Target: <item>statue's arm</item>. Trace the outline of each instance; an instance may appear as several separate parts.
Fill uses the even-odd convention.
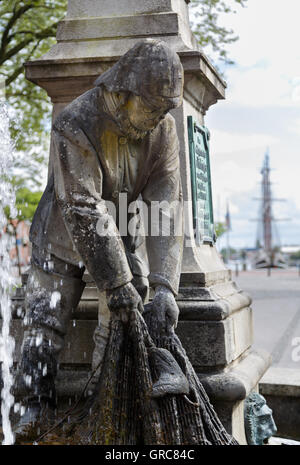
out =
[[[174,118],[169,117],[165,126],[162,140],[160,157],[154,166],[146,186],[142,194],[144,201],[148,204],[149,218],[149,224],[158,226],[158,235],[150,235],[152,229],[149,227],[148,235],[146,240],[148,253],[150,270],[149,281],[151,286],[158,289],[160,285],[171,290],[175,296],[178,290],[181,268],[183,245],[183,207],[180,172],[179,149],[179,145]],[[157,224],[157,212],[153,211],[161,203],[164,221]],[[170,209],[168,212],[168,205],[170,205]],[[168,230],[168,223],[170,227]]]
[[[113,218],[109,215],[102,196],[102,170],[96,152],[83,132],[78,128],[68,131],[60,131],[53,128],[54,148],[54,162],[53,166],[55,177],[55,188],[57,200],[62,212],[65,224],[75,247],[81,257],[84,264],[100,290],[106,290],[116,288],[130,282],[132,277],[121,238]]]

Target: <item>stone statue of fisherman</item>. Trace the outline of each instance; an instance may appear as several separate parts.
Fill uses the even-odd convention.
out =
[[[54,156],[50,159],[48,183],[34,217],[30,234],[32,245],[32,259],[26,292],[26,330],[24,335],[20,373],[26,389],[27,408],[19,423],[19,429],[38,420],[44,407],[55,409],[56,396],[55,389],[58,356],[63,347],[67,324],[80,299],[85,286],[82,278],[86,269],[101,292],[106,291],[108,309],[113,312],[121,309],[126,320],[133,308],[142,309],[149,285],[155,290],[154,296],[158,319],[163,330],[176,325],[179,311],[175,299],[179,284],[183,239],[177,228],[171,228],[168,235],[149,235],[145,238],[148,255],[148,269],[139,257],[139,251],[143,246],[143,237],[138,234],[120,236],[117,221],[110,215],[105,202],[110,201],[119,208],[119,194],[126,194],[128,204],[141,197],[147,206],[154,202],[177,202],[176,218],[182,226],[182,199],[179,162],[179,146],[174,119],[168,112],[182,103],[183,83],[183,70],[178,56],[163,41],[148,39],[137,42],[116,64],[97,79],[94,87],[73,101],[60,113],[53,125]],[[96,231],[100,219],[111,233],[103,236]]]

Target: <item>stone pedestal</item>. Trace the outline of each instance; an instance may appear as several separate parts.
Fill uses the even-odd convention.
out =
[[[57,33],[57,44],[40,59],[26,64],[26,78],[47,90],[53,104],[53,118],[57,115],[66,104],[93,86],[95,79],[107,69],[139,39],[149,37],[162,39],[180,55],[185,74],[184,101],[182,106],[174,111],[180,143],[181,172],[184,200],[190,201],[192,196],[187,127],[187,116],[192,116],[203,126],[205,113],[211,105],[224,98],[226,85],[207,58],[199,48],[189,26],[187,0],[109,0],[69,0],[68,10],[65,18],[59,25]],[[246,444],[243,417],[243,401],[252,390],[257,388],[258,383],[269,364],[268,355],[251,351],[252,337],[252,317],[250,305],[250,297],[236,287],[218,254],[214,245],[204,244],[197,246],[194,239],[192,209],[191,204],[185,217],[186,233],[180,290],[177,300],[180,309],[179,336],[224,425],[242,444]],[[62,355],[58,391],[61,396],[79,393],[86,379],[84,375],[89,370],[92,351],[92,335],[97,319],[97,290],[90,282],[71,323],[65,350]]]
[[[262,351],[252,351],[253,334],[251,300],[249,296],[238,288],[229,278],[217,279],[217,272],[207,277],[207,282],[202,283],[202,273],[182,273],[180,291],[177,299],[180,310],[180,321],[177,331],[183,345],[221,420],[228,432],[232,433],[241,444],[246,444],[244,428],[244,401],[251,391],[258,391],[258,383],[270,364],[270,355]]]

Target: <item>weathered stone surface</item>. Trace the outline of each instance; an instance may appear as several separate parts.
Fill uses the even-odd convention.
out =
[[[67,18],[78,18],[104,16],[121,16],[131,14],[131,15],[142,14],[150,14],[154,12],[166,12],[172,10],[179,12],[185,18],[187,13],[186,5],[180,0],[139,0],[138,2],[135,0],[120,1],[112,0],[109,2],[106,0],[85,0],[83,3],[82,0],[70,0],[68,6]],[[189,0],[184,3],[188,4]]]
[[[71,28],[76,29],[75,21],[88,21],[95,18],[105,18],[108,20],[114,20],[113,28],[119,19],[129,20],[133,25],[137,17],[144,16],[146,23],[146,32],[151,22],[151,18],[148,22],[147,18],[159,15],[162,17],[167,14],[175,13],[178,20],[178,36],[180,36],[181,46],[193,46],[197,48],[197,43],[190,31],[188,11],[187,4],[190,2],[179,0],[141,0],[138,2],[131,0],[121,3],[114,0],[107,2],[90,0],[83,2],[76,0],[70,0],[68,6],[68,11],[65,20],[62,24],[70,22]],[[116,39],[128,37],[128,31],[123,28],[123,24],[121,23],[117,32],[112,39]],[[172,28],[162,27],[161,31],[165,36],[172,35]],[[67,40],[67,36],[63,35],[63,40]],[[144,32],[142,31],[139,36],[143,36]],[[160,18],[156,20],[160,23]],[[86,36],[82,38],[86,41]],[[72,21],[74,25],[71,25]]]
[[[237,360],[229,365],[225,371],[221,371],[218,373],[211,374],[197,371],[200,380],[203,384],[210,398],[214,401],[226,401],[235,402],[240,400],[244,400],[257,385],[259,381],[266,371],[266,367],[270,364],[270,355],[264,351],[258,351],[250,350]]]
[[[238,360],[229,365],[225,370],[215,374],[202,373],[198,373],[199,378],[203,385],[219,417],[227,431],[235,437],[241,445],[247,445],[245,434],[244,423],[244,400],[251,392],[258,392],[258,383],[270,362],[270,356],[266,352],[249,350]]]
[[[247,445],[244,426],[244,401],[235,402],[225,401],[227,402],[217,401],[212,401],[214,407],[220,419],[226,430],[236,438],[240,445]]]
[[[232,317],[222,321],[180,321],[178,327],[177,332],[186,350],[191,361],[195,367],[207,367],[224,366],[234,360],[250,346],[252,341],[252,333],[247,334],[243,329],[246,325],[251,325],[251,309],[244,309],[240,312],[236,312]],[[81,303],[69,325],[67,335],[65,339],[65,348],[60,363],[71,364],[90,364],[94,345],[93,340],[93,332],[97,323],[97,317],[92,318],[97,307],[97,301],[90,301],[90,302],[83,300]],[[12,325],[12,333],[16,340],[16,347],[14,356],[15,362],[20,358],[20,349],[23,333],[22,319],[14,319]],[[85,319],[88,315],[89,319]]]
[[[268,405],[273,412],[273,416],[277,429],[277,435],[283,438],[298,440],[300,440],[300,423],[299,402],[299,398],[286,396],[274,395],[269,395],[263,394],[266,400]]]
[[[60,364],[72,365],[76,371],[76,366],[86,365],[88,368],[91,363],[93,348],[94,348],[93,337],[94,330],[97,323],[95,320],[74,320],[76,319],[70,321],[67,334],[65,338],[65,347],[59,360]],[[13,320],[11,327],[11,335],[14,337],[16,342],[14,354],[14,362],[20,361],[21,347],[24,330],[22,320]]]
[[[118,57],[123,54],[135,44],[129,42],[135,37],[142,38],[148,35],[155,36],[167,41],[170,46],[178,51],[193,49],[199,51],[198,43],[190,30],[187,3],[181,0],[159,1],[145,0],[137,3],[130,1],[121,3],[115,1],[107,2],[101,8],[102,2],[69,2],[68,12],[64,20],[59,23],[57,36],[58,42],[41,60],[54,58],[59,59],[66,59],[84,57],[112,56],[113,51],[119,49]],[[96,40],[101,38],[101,42]]]
[[[268,405],[273,411],[273,416],[278,430],[277,435],[286,438],[300,440],[300,370],[298,369],[281,368],[277,367],[271,367],[265,374],[260,381],[259,386],[259,391],[266,399]]]
[[[238,289],[234,282],[223,282],[210,287],[200,287],[197,282],[184,285],[184,281],[187,280],[190,274],[181,274],[181,285],[177,299],[180,310],[180,318],[184,320],[208,320],[217,321],[225,318],[251,304],[251,299],[248,294]]]
[[[73,397],[78,398],[82,393],[90,377],[91,373],[89,367],[79,366],[77,370],[71,369],[67,366],[61,366],[58,372],[56,382],[57,393],[60,400],[60,405],[62,410],[67,410],[70,408],[70,404],[66,404],[66,408],[63,408],[64,398],[68,400]],[[73,403],[74,406],[74,400]]]
[[[263,395],[286,396],[300,398],[300,369],[285,368],[279,367],[270,367],[260,381],[260,390]]]
[[[252,313],[250,308],[244,308],[240,311],[235,313],[230,317],[224,320],[218,321],[180,321],[177,330],[178,335],[182,342],[192,363],[196,368],[205,367],[221,367],[229,364],[245,352],[252,345]]]
[[[167,13],[163,14],[141,15],[135,17],[134,23],[131,16],[117,17],[105,17],[67,21],[60,21],[57,32],[57,40],[73,41],[103,39],[119,37],[121,34],[123,37],[148,36],[152,36],[161,35],[161,30],[167,30],[169,35],[176,35],[179,31],[178,15],[174,13]]]

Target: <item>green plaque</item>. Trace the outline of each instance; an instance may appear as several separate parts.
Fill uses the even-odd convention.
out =
[[[192,190],[193,220],[193,224],[196,242],[199,245],[206,242],[213,243],[215,239],[212,200],[211,177],[210,167],[209,144],[209,132],[207,128],[196,123],[192,116],[188,116],[188,126],[189,144]]]

